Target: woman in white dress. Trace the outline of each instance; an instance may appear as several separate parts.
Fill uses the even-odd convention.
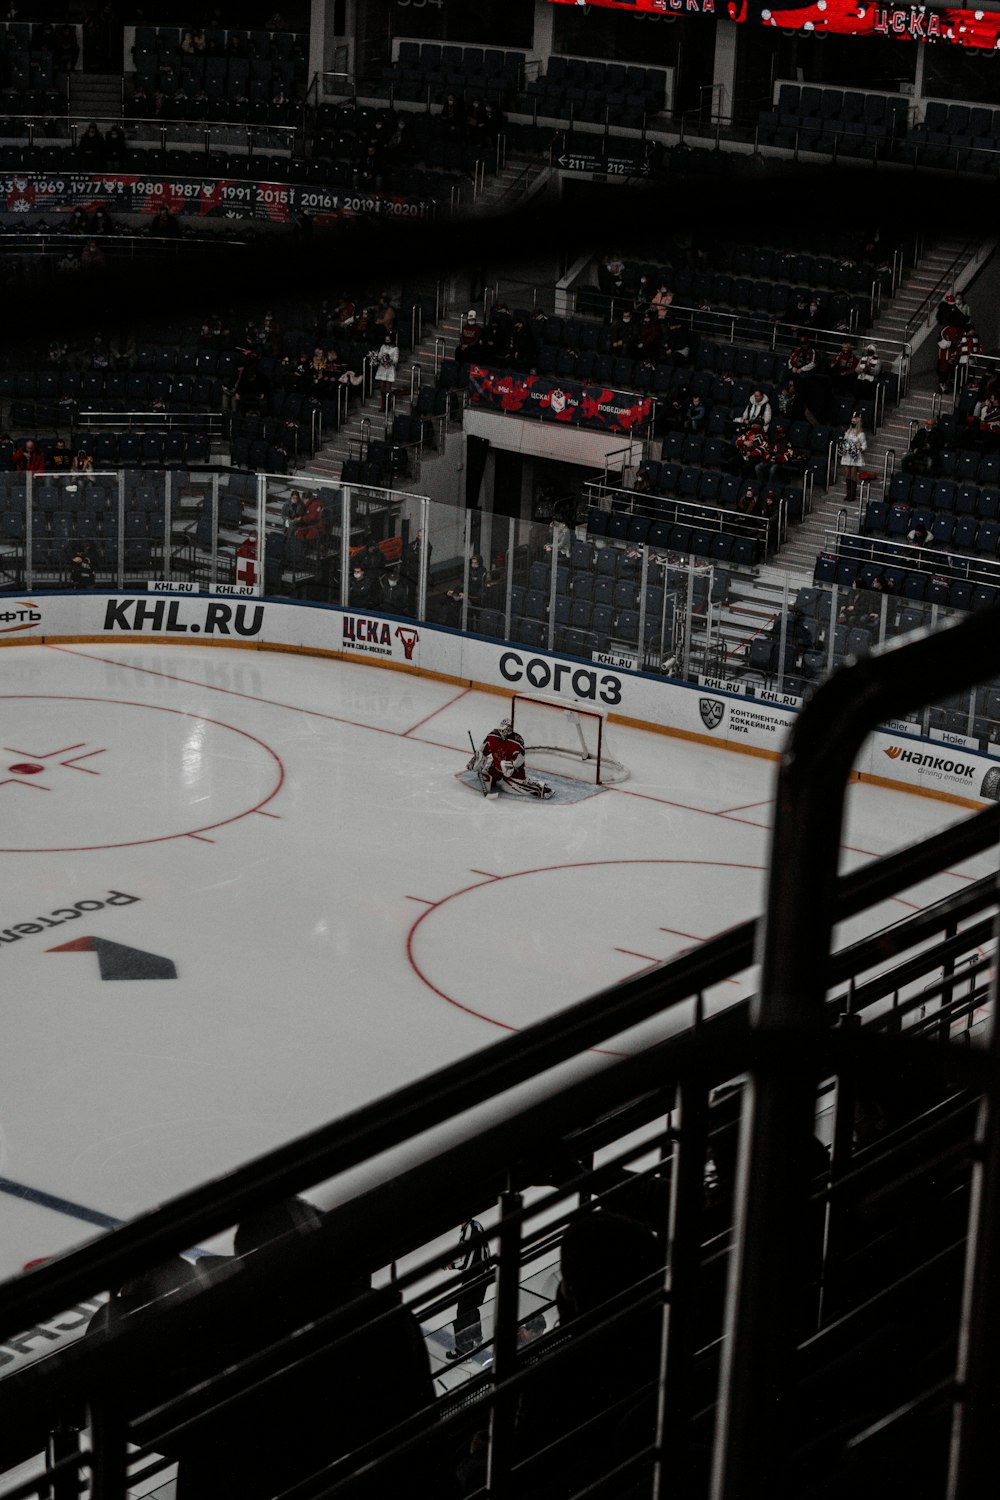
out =
[[[370,357],[375,367],[374,379],[379,393],[381,410],[385,410],[394,385],[399,357],[399,350],[394,342],[391,332],[386,330],[381,347],[370,352]]]
[[[854,413],[840,441],[840,464],[844,471],[846,495],[849,504],[856,501],[859,476],[864,464],[864,457],[867,447],[867,440],[862,425],[861,413]]]

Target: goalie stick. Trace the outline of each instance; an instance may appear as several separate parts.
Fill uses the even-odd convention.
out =
[[[473,753],[473,757],[468,764],[467,769],[475,771],[480,783],[484,798],[491,799],[497,798],[498,792],[491,787],[489,778],[482,766],[480,753],[477,749],[470,731],[467,731]]]

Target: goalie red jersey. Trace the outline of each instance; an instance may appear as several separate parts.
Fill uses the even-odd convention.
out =
[[[485,796],[495,796],[502,785],[514,792],[543,798],[551,796],[551,788],[545,784],[528,778],[525,771],[525,748],[523,738],[515,732],[510,721],[505,719],[485,737],[480,749],[469,762],[468,769],[477,772]]]

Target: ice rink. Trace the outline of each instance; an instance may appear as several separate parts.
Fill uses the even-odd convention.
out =
[[[58,1251],[505,1034],[756,914],[762,906],[774,764],[612,725],[613,752],[631,770],[629,780],[575,803],[483,798],[461,780],[470,747],[504,712],[503,698],[375,667],[291,654],[115,644],[7,648],[0,655],[0,816],[2,1027],[0,1054],[0,1275]],[[944,803],[860,785],[850,791],[845,869],[970,814]],[[909,893],[919,905],[989,867],[987,858]],[[753,975],[714,999],[717,1004],[747,992]],[[898,901],[880,909],[885,921],[905,912]]]

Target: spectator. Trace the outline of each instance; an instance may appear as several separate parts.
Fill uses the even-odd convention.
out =
[[[481,605],[486,572],[482,556],[476,553],[470,560],[468,574],[467,592],[470,606],[477,606]]]
[[[906,453],[902,458],[900,466],[903,472],[918,476],[932,476],[934,469],[934,455],[932,449],[931,432],[934,426],[933,421],[929,420],[924,425],[917,428]]]
[[[515,1432],[516,1458],[523,1464],[521,1493],[552,1499],[581,1491],[608,1474],[633,1453],[653,1443],[656,1429],[656,1400],[643,1399],[643,1391],[655,1382],[659,1362],[660,1324],[650,1307],[635,1304],[654,1290],[663,1273],[663,1249],[654,1231],[621,1213],[586,1212],[565,1231],[560,1252],[561,1278],[557,1294],[559,1327],[570,1341],[580,1340],[559,1364],[559,1379],[548,1379],[541,1373],[525,1381],[517,1410]],[[469,1458],[459,1468],[459,1479],[463,1495],[479,1491],[486,1475],[488,1440],[477,1433]]]
[[[696,392],[691,395],[684,417],[684,430],[694,435],[698,435],[703,431],[707,412],[700,395]]]
[[[8,433],[2,433],[0,437],[0,472],[13,472],[15,468],[15,444]]]
[[[305,513],[306,506],[299,489],[293,488],[283,506],[282,513],[285,524],[286,530],[294,530],[300,523]]]
[[[419,528],[403,548],[400,566],[400,572],[407,585],[411,608],[415,608],[419,598],[420,581],[422,569],[426,566],[428,570],[433,549],[432,545],[425,546],[423,531]]]
[[[459,1254],[447,1264],[447,1269],[462,1272],[462,1288],[458,1296],[454,1326],[455,1345],[446,1355],[449,1360],[461,1360],[482,1342],[480,1310],[486,1299],[490,1284],[486,1274],[491,1262],[488,1238],[481,1223],[473,1218],[463,1222],[459,1235]]]
[[[859,361],[851,346],[850,341],[844,340],[838,351],[829,361],[829,373],[835,395],[847,392],[854,394]]]
[[[674,293],[665,282],[661,282],[651,299],[651,306],[655,314],[660,321],[664,321],[674,299]]]
[[[28,439],[14,452],[14,467],[17,472],[37,474],[44,472],[45,468],[44,456],[32,439]]]
[[[815,424],[816,418],[812,409],[814,394],[814,374],[816,366],[816,353],[809,334],[804,330],[800,333],[798,345],[792,350],[787,363],[787,367],[790,377],[794,381],[799,410],[810,421]]]
[[[523,317],[515,316],[511,332],[508,360],[511,367],[518,372],[525,373],[530,371],[535,361],[535,351],[531,333]]]
[[[744,533],[755,537],[759,536],[759,527],[748,523],[758,520],[762,514],[762,508],[759,501],[757,492],[752,484],[748,484],[738,500],[736,508],[740,520],[737,524]]]
[[[98,172],[103,168],[105,160],[105,147],[103,139],[96,123],[92,121],[78,141],[77,154],[82,167],[86,170],[92,172]]]
[[[738,425],[744,428],[749,427],[758,422],[765,434],[769,431],[772,419],[772,410],[769,397],[765,395],[760,387],[755,387],[751,393],[745,406],[738,420]]]
[[[259,357],[255,352],[247,355],[238,372],[232,393],[233,408],[243,414],[251,413],[262,414],[266,409],[271,393],[271,382],[260,367]]]
[[[127,140],[120,126],[113,124],[108,131],[104,139],[104,165],[107,170],[119,170],[124,168],[127,162],[128,148]]]
[[[93,564],[87,552],[81,546],[73,549],[69,567],[70,583],[73,588],[87,588],[93,586],[95,579]]]
[[[852,628],[877,629],[880,622],[882,580],[880,576],[872,582],[871,588],[865,588],[856,582],[852,584],[847,600],[838,615],[838,622]]]
[[[406,580],[402,577],[398,568],[386,568],[378,582],[379,592],[379,608],[389,613],[406,614],[410,612],[409,603],[409,592]]]
[[[959,346],[963,336],[963,325],[956,319],[941,326],[937,343],[938,352],[937,369],[939,391],[944,394],[948,387],[952,383],[959,356]]]
[[[442,623],[446,626],[457,629],[461,628],[465,596],[463,589],[459,588],[447,589],[442,608]]]
[[[855,387],[859,396],[873,395],[882,372],[882,363],[878,356],[877,349],[875,343],[869,343],[866,347],[858,361],[855,377]]]
[[[106,264],[106,256],[95,238],[91,238],[85,241],[81,254],[80,261],[81,269],[98,270],[103,269]]]
[[[755,472],[756,478],[770,485],[783,483],[786,474],[795,460],[794,452],[784,427],[776,424],[774,431],[769,437],[765,457],[756,465]]]
[[[981,400],[977,401],[973,409],[971,420],[974,425],[979,445],[986,451],[994,451],[1000,444],[1000,398],[996,390],[988,390]]]
[[[844,472],[846,497],[849,504],[856,503],[859,476],[863,466],[865,453],[867,448],[867,440],[862,425],[862,419],[860,413],[854,413],[839,442],[840,464]]]
[[[358,560],[354,560],[349,581],[349,590],[348,601],[351,607],[362,610],[369,610],[376,606],[377,595],[375,579]]]
[[[734,444],[740,473],[745,477],[754,474],[758,466],[768,461],[768,441],[761,422],[756,420],[737,434]]]
[[[72,457],[63,438],[57,438],[54,442],[50,457],[49,466],[52,470],[71,470]]]
[[[776,402],[779,415],[787,421],[791,421],[795,418],[798,401],[794,380],[789,378],[779,391],[776,398]]]
[[[446,96],[439,118],[441,122],[440,128],[446,141],[459,142],[464,139],[465,131],[465,112],[453,92],[449,92]]]
[[[973,357],[981,352],[982,345],[974,325],[970,320],[962,330],[958,340],[956,361],[959,371],[961,383],[964,385],[968,378],[970,363]]]
[[[332,348],[327,351],[326,358],[325,375],[326,379],[354,388],[362,386],[364,381],[364,376],[346,361],[341,359],[337,348]]]
[[[369,356],[375,367],[374,383],[379,393],[380,408],[385,412],[394,387],[399,359],[399,351],[390,330],[386,330],[381,344],[377,349],[370,351]]]
[[[634,359],[638,345],[638,332],[632,310],[626,307],[619,317],[611,325],[610,352],[618,358]]]
[[[650,362],[655,365],[661,338],[661,326],[659,317],[651,307],[647,306],[642,313],[638,329],[636,357]]]
[[[156,238],[176,238],[180,236],[181,230],[177,216],[165,209],[160,209],[152,220],[147,231],[150,236]]]
[[[360,552],[356,554],[356,558],[360,560],[363,566],[377,582],[386,566],[386,561],[384,553],[372,534],[367,534]]]
[[[454,357],[459,364],[465,363],[474,358],[478,357],[478,348],[482,335],[482,329],[478,321],[478,315],[475,309],[470,309],[465,316],[460,333],[459,342],[456,347]]]
[[[309,1206],[295,1199],[244,1219],[236,1231],[237,1257],[216,1257],[212,1297],[177,1295],[169,1317],[181,1329],[182,1367],[148,1369],[139,1353],[115,1389],[127,1416],[139,1416],[225,1370],[227,1399],[159,1445],[148,1423],[139,1424],[143,1442],[180,1462],[177,1491],[188,1500],[218,1500],[222,1495],[264,1500],[302,1484],[421,1412],[432,1423],[434,1391],[421,1331],[393,1288],[371,1289],[369,1274],[347,1246],[330,1245],[328,1228]],[[423,1448],[393,1463],[374,1488],[362,1481],[359,1494],[442,1494],[442,1484]],[[152,1308],[149,1328],[154,1334],[160,1322]]]
[[[621,289],[624,272],[624,262],[620,254],[615,250],[606,255],[597,269],[599,289],[606,295],[613,296]]]
[[[957,293],[947,293],[938,306],[936,316],[939,326],[955,325],[961,329],[971,323],[971,310],[968,303]]]
[[[661,352],[671,355],[674,365],[685,366],[691,364],[690,355],[691,333],[689,322],[681,313],[671,307],[666,311],[661,339]]]
[[[71,465],[72,471],[77,473],[86,472],[91,472],[94,466],[93,458],[85,449],[80,448],[74,456]]]
[[[320,544],[325,537],[327,528],[326,513],[318,496],[312,495],[305,500],[305,508],[299,524],[294,531],[295,537],[308,543]]]

